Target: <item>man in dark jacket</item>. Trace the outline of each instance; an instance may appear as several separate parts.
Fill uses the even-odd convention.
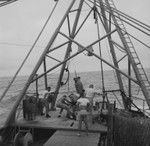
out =
[[[83,94],[83,90],[84,91],[83,85],[80,79],[80,77],[75,77],[77,78],[74,78],[75,83],[75,87],[77,92],[80,96],[80,98]]]

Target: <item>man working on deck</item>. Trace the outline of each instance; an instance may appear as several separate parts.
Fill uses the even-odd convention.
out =
[[[64,95],[58,99],[56,105],[56,107],[60,108],[60,111],[58,117],[61,117],[61,115],[64,109],[67,111],[66,117],[69,118],[70,118],[71,113],[70,112],[70,101],[68,100],[66,95]]]
[[[70,107],[71,115],[72,119],[76,120],[77,110],[77,100],[79,99],[79,95],[77,95],[73,93],[72,93],[68,96],[70,99]]]
[[[54,106],[56,106],[54,104],[55,92],[51,92],[51,87],[50,86],[46,88],[48,89],[44,91],[44,95],[50,105],[51,102],[51,110],[50,108],[51,111],[55,110]]]
[[[78,111],[79,109],[78,113],[79,121],[78,125],[78,129],[79,131],[78,136],[82,135],[81,134],[80,131],[81,133],[82,123],[83,122],[84,122],[87,133],[88,136],[88,117],[89,113],[88,110],[89,112],[90,103],[88,99],[86,98],[85,97],[83,93],[83,96],[79,99],[77,101]]]
[[[90,84],[88,88],[85,89],[85,95],[88,100],[89,100],[90,104],[90,108],[89,115],[90,123],[94,123],[93,120],[93,100],[96,94],[98,94],[98,92],[94,89],[94,85],[92,84]]]
[[[80,77],[76,77],[75,79],[74,77],[76,91],[80,96],[81,97],[83,93],[84,87],[83,89],[83,85],[80,79]]]
[[[51,87],[47,87],[47,91],[46,89],[43,93],[43,96],[40,97],[40,100],[43,106],[44,108],[45,106],[45,112],[46,118],[50,118],[51,116],[47,113],[49,113],[49,99],[48,98],[50,93]]]
[[[85,89],[85,95],[88,100],[89,100],[92,107],[93,109],[93,100],[96,94],[98,94],[98,92],[96,92],[95,88],[94,90],[94,85],[92,84],[90,84],[88,88]]]

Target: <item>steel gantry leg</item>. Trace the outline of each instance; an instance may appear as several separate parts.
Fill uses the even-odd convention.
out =
[[[7,126],[11,124],[15,121],[15,117],[17,108],[24,96],[34,77],[42,63],[47,53],[51,47],[54,41],[58,34],[61,27],[66,19],[68,14],[73,6],[76,0],[72,0],[67,10],[66,11],[66,12],[59,24],[52,36],[50,40],[42,54],[33,70],[26,83],[23,89],[18,96],[18,99],[14,105],[5,123],[5,126]]]

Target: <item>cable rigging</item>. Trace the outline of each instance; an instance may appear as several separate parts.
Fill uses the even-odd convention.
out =
[[[0,3],[0,7],[10,4],[19,0],[5,0],[5,2]]]
[[[132,35],[124,30],[120,28],[124,33],[128,33],[127,34],[138,42],[142,44],[144,46],[150,49],[150,46],[149,46],[143,42]],[[99,15],[104,17],[104,20],[105,18],[108,22],[109,20],[104,16],[102,15],[104,14],[101,14],[98,12]],[[113,24],[115,27],[116,25],[116,24],[112,22],[110,23]]]
[[[99,40],[100,38],[100,30],[98,21],[97,10],[96,3],[94,3],[94,8],[95,6],[94,12],[95,10],[94,16],[95,22],[97,26],[97,36]],[[102,93],[104,93],[105,89],[104,77],[104,73],[103,69],[104,71],[103,67],[103,63],[101,59],[100,62],[101,72],[102,86]],[[99,52],[101,58],[102,56],[101,43],[100,42],[98,43],[99,47]],[[96,2],[96,1],[95,0],[95,2]]]
[[[114,12],[127,19],[130,21],[131,21],[140,26],[144,28],[149,31],[150,31],[150,26],[132,17],[126,14],[115,8],[111,7],[111,8],[113,11]],[[109,9],[109,8],[105,2],[104,4],[107,9]]]
[[[0,98],[0,103],[1,101],[2,100],[9,89],[11,85],[12,85],[18,74],[22,68],[29,56],[34,48],[40,37],[48,23],[56,7],[58,2],[56,2],[52,10],[45,23],[43,27],[42,28],[42,29],[38,35],[34,43],[28,53],[25,58],[21,64],[21,65],[15,74],[7,87]]]
[[[133,17],[129,18],[131,17],[128,18],[124,16],[124,19],[125,17],[128,21],[129,20],[135,24],[137,24],[135,25],[134,25],[127,21],[119,17],[122,16],[123,16],[124,13],[120,11],[120,13],[117,13],[118,10],[117,9],[110,7],[109,9],[108,5],[107,7],[105,3],[103,3],[105,8],[105,11],[109,13],[111,13],[110,10],[110,8],[112,8],[112,11],[118,14],[118,16],[113,14],[113,15],[119,19],[120,19],[129,25],[144,33],[149,36],[150,36],[150,34],[141,29],[136,26],[137,25],[143,28],[147,30],[148,31],[150,31],[150,26],[146,25],[147,24],[141,23],[145,26],[143,26],[139,24],[141,22],[137,20],[136,19],[132,20],[130,19]],[[89,0],[88,0],[89,2],[94,3],[93,1]],[[97,3],[96,5],[99,7],[100,7]],[[126,16],[128,16],[127,13]],[[115,10],[117,11],[114,11]],[[138,22],[135,22],[136,21]],[[147,27],[149,28],[146,28]]]
[[[127,33],[128,35],[138,42],[141,43],[142,45],[150,49],[150,46],[149,46],[140,40],[124,30],[120,28],[125,33]],[[102,21],[100,16],[101,16],[109,22],[109,20],[105,16],[103,16],[104,15],[100,13],[97,11],[100,20]],[[111,21],[111,24],[112,24],[117,27],[117,25]],[[92,9],[92,7],[86,2],[87,6],[89,6]],[[88,0],[89,2],[93,4],[93,2],[91,0]],[[101,7],[97,3],[96,6]],[[102,22],[103,23],[103,22]],[[142,22],[141,22],[142,23]],[[104,25],[104,24],[103,24]],[[146,25],[146,24],[145,25]]]
[[[4,42],[0,42],[0,45],[15,46],[18,47],[31,47],[33,45],[27,44],[16,43]],[[40,48],[44,48],[46,46],[36,46],[34,47]]]

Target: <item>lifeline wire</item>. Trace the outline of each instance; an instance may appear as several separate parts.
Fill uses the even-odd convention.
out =
[[[23,61],[21,65],[17,71],[14,76],[5,90],[2,95],[0,99],[0,103],[1,101],[4,97],[7,92],[12,84],[16,78],[18,74],[22,68],[28,58],[36,44],[40,37],[45,28],[51,17],[57,5],[58,1],[57,1],[54,6],[51,13],[50,14],[43,27],[37,38],[29,51],[27,55]]]

